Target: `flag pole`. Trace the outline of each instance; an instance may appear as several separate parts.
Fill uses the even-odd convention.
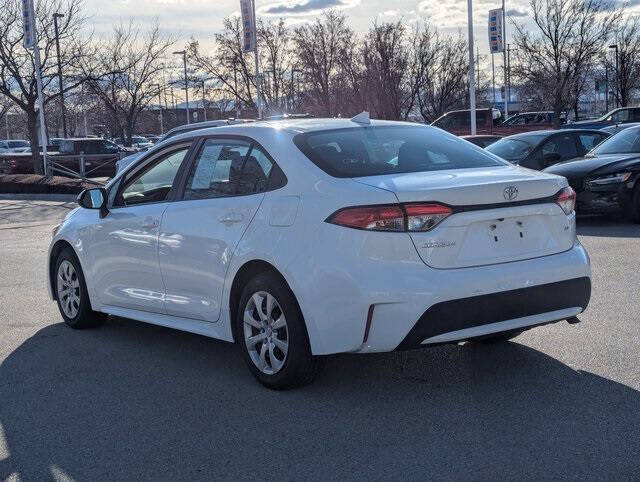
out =
[[[505,1],[506,0],[502,0],[502,25],[503,43],[502,41],[503,49],[503,56],[504,78],[504,119],[508,118],[509,113],[508,108],[507,87],[507,52],[506,47],[507,43],[506,24]]]
[[[472,0],[468,0],[468,29],[469,61],[469,86],[471,125],[471,135],[476,135],[476,109],[475,86],[474,46],[473,29],[473,13]]]

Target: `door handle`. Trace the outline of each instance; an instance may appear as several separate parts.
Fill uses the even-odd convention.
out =
[[[231,224],[238,223],[243,221],[243,215],[241,214],[233,213],[229,213],[220,218],[219,217],[219,222],[230,225]]]
[[[142,223],[141,227],[147,229],[155,228],[159,226],[159,220],[154,218],[145,218],[145,219]]]

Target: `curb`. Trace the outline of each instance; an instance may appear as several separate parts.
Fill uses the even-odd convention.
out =
[[[77,198],[77,194],[49,194],[27,193],[0,193],[0,200],[20,200],[39,201],[62,202],[75,202]]]

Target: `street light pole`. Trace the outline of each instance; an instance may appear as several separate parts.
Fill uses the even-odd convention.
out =
[[[204,121],[207,121],[206,103],[205,94],[205,80],[203,79],[201,80],[202,86],[202,101],[203,105]]]
[[[504,91],[505,95],[504,99],[504,119],[507,119],[509,115],[508,105],[508,101],[506,96],[507,92],[507,52],[505,48],[507,39],[506,24],[505,4],[505,0],[502,0],[502,21],[503,43],[502,41],[503,49],[503,59],[504,81]]]
[[[66,138],[67,134],[66,118],[65,109],[63,87],[63,81],[60,54],[59,32],[58,23],[58,18],[63,18],[65,14],[56,13],[53,14],[56,46],[57,62],[58,69],[59,91],[61,110],[62,115],[63,133],[63,137]]]
[[[469,86],[471,126],[471,135],[476,135],[476,107],[475,84],[474,48],[473,27],[473,13],[472,0],[468,0],[468,34],[469,56]]]
[[[189,100],[188,93],[188,83],[187,70],[186,50],[172,52],[176,55],[183,55],[184,74],[185,90],[186,104],[187,124],[190,124]]]
[[[160,133],[161,135],[164,134],[163,116],[162,109],[162,99],[161,95],[162,91],[162,86],[159,84],[152,84],[151,87],[157,87],[158,89],[158,99],[159,103],[158,105],[159,111]]]
[[[619,69],[618,64],[619,60],[618,49],[618,45],[616,44],[614,45],[610,45],[609,48],[615,50],[615,85],[616,99],[615,104],[616,102],[616,107],[620,107],[619,96],[620,92],[619,85],[620,87],[619,76]]]

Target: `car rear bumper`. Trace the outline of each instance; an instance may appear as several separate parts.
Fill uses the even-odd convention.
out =
[[[589,302],[591,291],[591,283],[589,277],[581,277],[562,281],[513,290],[441,302],[434,305],[427,309],[396,349],[401,350],[417,348],[426,344],[439,343],[470,338],[503,331],[519,329],[569,318],[585,310]]]
[[[619,213],[627,210],[631,202],[633,191],[627,184],[618,184],[594,187],[589,187],[577,193],[576,206],[576,214],[610,214]]]

